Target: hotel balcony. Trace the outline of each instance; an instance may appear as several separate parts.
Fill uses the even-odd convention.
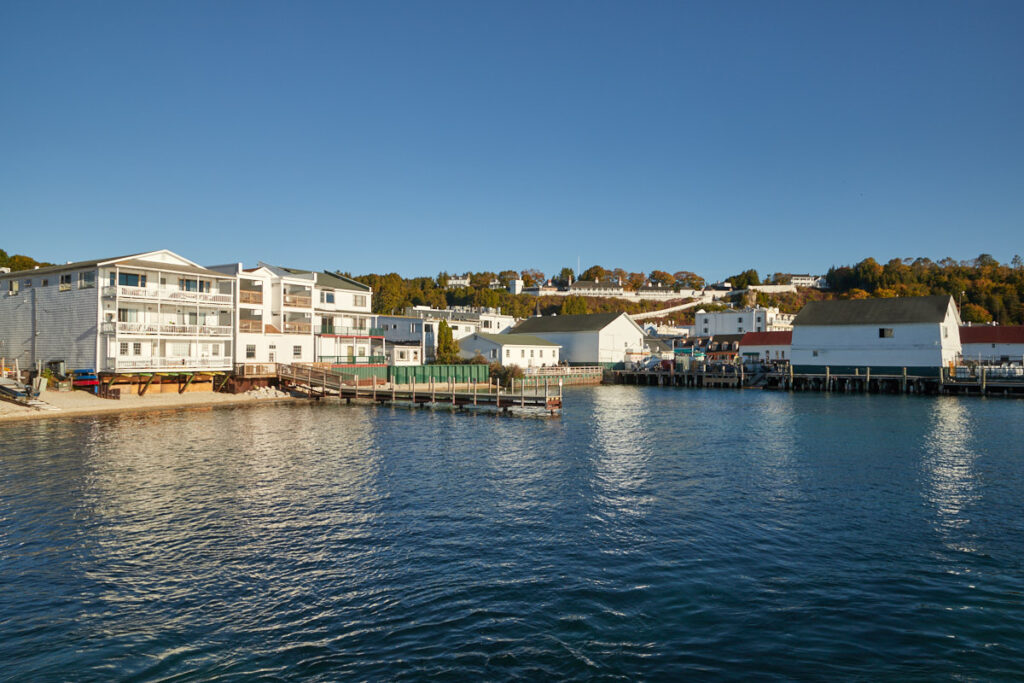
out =
[[[145,322],[107,322],[101,324],[101,334],[114,334],[130,336],[176,336],[199,337],[231,337],[233,328],[229,325],[210,325]]]
[[[182,290],[177,288],[155,286],[151,287],[113,286],[103,286],[102,294],[104,298],[116,298],[172,301],[178,303],[190,303],[220,305],[233,305],[233,298],[231,294]]]
[[[333,325],[321,325],[318,334],[349,337],[384,337],[384,328],[356,328]]]
[[[307,321],[283,321],[283,332],[289,334],[310,334],[312,331],[312,324]]]
[[[300,293],[283,293],[283,305],[288,307],[297,308],[310,308],[312,305],[312,297],[308,290]]]
[[[262,291],[239,289],[239,303],[249,305],[261,305],[263,302],[263,295]]]
[[[129,358],[117,357],[107,359],[107,368],[111,369],[116,372],[131,371],[186,371],[195,370],[228,371],[232,369],[231,357],[219,357],[133,357]]]
[[[252,319],[240,318],[238,324],[239,332],[244,333],[255,333],[259,334],[264,332],[264,324],[262,319]]]

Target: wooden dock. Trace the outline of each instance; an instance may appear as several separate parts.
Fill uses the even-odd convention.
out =
[[[357,400],[381,404],[442,407],[447,406],[457,409],[485,409],[507,414],[525,411],[550,415],[560,415],[562,406],[562,386],[560,382],[547,381],[529,389],[526,382],[520,381],[507,388],[491,384],[476,383],[458,385],[453,382],[399,385],[377,379],[361,380],[354,375],[309,365],[290,365],[278,363],[276,369],[276,376],[282,387],[301,392],[312,398],[335,397],[350,402]]]
[[[857,369],[853,372],[833,373],[826,367],[824,373],[795,373],[789,367],[755,372],[737,366],[710,368],[705,367],[676,372],[666,369],[615,371],[614,382],[621,384],[702,388],[762,389],[798,392],[896,394],[957,395],[1000,396],[1024,398],[1024,376],[1010,376],[999,373],[1000,368],[941,368],[936,374],[924,376],[909,374],[906,369],[897,374],[871,372],[870,368]]]

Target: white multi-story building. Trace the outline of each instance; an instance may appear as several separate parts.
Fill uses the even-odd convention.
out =
[[[166,249],[121,257],[78,262],[26,271],[0,274],[0,356],[18,359],[24,367],[40,362],[64,361],[68,369],[89,369],[108,374],[168,371],[225,371],[232,368],[235,279],[203,267]]]
[[[257,268],[244,269],[240,263],[213,267],[237,278],[236,363],[330,363],[340,365],[384,364],[383,334],[372,327],[371,299],[373,291],[368,286],[340,275],[279,267],[261,262]]]
[[[793,316],[788,314],[781,314],[778,308],[764,308],[759,307],[754,308],[709,312],[699,309],[695,315],[694,335],[704,337],[725,334],[743,334],[747,332],[782,331],[791,328]]]

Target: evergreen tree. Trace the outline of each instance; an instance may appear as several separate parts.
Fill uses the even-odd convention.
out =
[[[451,328],[444,319],[439,323],[436,359],[437,364],[451,364],[458,363],[460,359],[458,344],[454,340]]]

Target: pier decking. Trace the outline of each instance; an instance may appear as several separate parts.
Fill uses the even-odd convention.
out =
[[[354,375],[306,365],[276,364],[276,376],[283,386],[304,393],[312,398],[335,397],[348,401],[361,400],[382,404],[422,406],[448,406],[465,409],[488,409],[503,413],[510,413],[530,409],[534,412],[542,411],[550,415],[559,415],[562,407],[562,386],[560,382],[539,382],[529,389],[526,382],[520,381],[508,389],[493,384],[474,383],[458,385],[453,382],[401,385],[384,382],[378,379],[361,380]]]
[[[1024,375],[1006,372],[1004,368],[972,367],[941,368],[933,375],[924,376],[908,373],[905,368],[899,373],[873,373],[870,368],[857,369],[853,372],[832,373],[826,366],[824,373],[795,373],[789,368],[778,368],[765,371],[749,371],[740,366],[671,370],[667,369],[615,371],[612,381],[621,384],[706,388],[757,389],[802,392],[841,393],[864,393],[1002,396],[1024,398]]]

